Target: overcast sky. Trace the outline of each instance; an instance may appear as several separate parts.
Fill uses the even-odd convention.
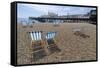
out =
[[[57,13],[59,15],[63,15],[72,14],[70,15],[75,14],[86,14],[88,12],[93,9],[97,9],[95,8],[86,7],[82,7],[68,6],[63,6],[49,5],[44,5],[32,4],[28,4],[18,3],[17,6],[17,12],[18,16],[16,17],[21,18],[28,18],[30,16],[37,17],[43,15],[47,15],[48,11],[49,12]]]

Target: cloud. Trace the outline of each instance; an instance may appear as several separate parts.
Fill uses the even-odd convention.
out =
[[[45,14],[49,13],[47,12],[52,12],[57,13],[61,15],[62,14],[67,13],[66,10],[67,12],[70,8],[66,6],[62,6],[50,5],[44,5],[32,4],[22,4],[19,6],[26,6],[30,8],[41,12]]]
[[[33,15],[33,16],[37,14],[37,16],[41,15],[45,15],[49,12],[52,12],[57,14],[60,15],[74,14],[85,14],[91,10],[96,8],[82,7],[78,7],[74,6],[76,7],[72,6],[64,6],[54,5],[50,5],[36,4],[19,4],[19,6],[23,6],[28,8],[27,11],[23,11],[26,12],[30,10],[32,14],[29,13],[29,15]],[[25,15],[25,14],[24,13],[24,15]]]

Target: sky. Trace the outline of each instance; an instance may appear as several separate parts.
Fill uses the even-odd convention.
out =
[[[42,15],[46,15],[49,13],[47,12],[52,12],[58,14],[59,16],[63,15],[67,15],[70,14],[68,15],[81,14],[85,14],[91,10],[93,9],[97,9],[96,8],[84,7],[68,6],[64,6],[52,5],[48,5],[34,4],[28,4],[18,3],[17,6],[17,15],[18,13],[17,17],[20,18],[24,18],[33,17],[37,17]]]

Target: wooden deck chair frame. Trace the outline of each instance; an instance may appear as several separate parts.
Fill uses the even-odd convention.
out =
[[[31,44],[32,50],[31,48],[32,54],[33,59],[32,57],[33,62],[34,61],[37,61],[41,59],[46,56],[47,56],[46,52],[45,51],[44,44],[44,42],[41,37],[41,40],[31,40]],[[43,54],[39,55],[40,54],[37,54],[41,52],[44,52]],[[40,32],[43,33],[41,31],[34,31],[36,32]],[[40,55],[40,59],[39,57]],[[32,32],[31,31],[31,33],[32,33]],[[39,47],[36,47],[37,46]],[[36,57],[35,58],[35,56],[36,56]]]

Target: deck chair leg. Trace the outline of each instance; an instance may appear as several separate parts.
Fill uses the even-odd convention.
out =
[[[50,51],[48,49],[47,42],[44,42],[45,44],[44,48],[48,56],[50,53]]]

